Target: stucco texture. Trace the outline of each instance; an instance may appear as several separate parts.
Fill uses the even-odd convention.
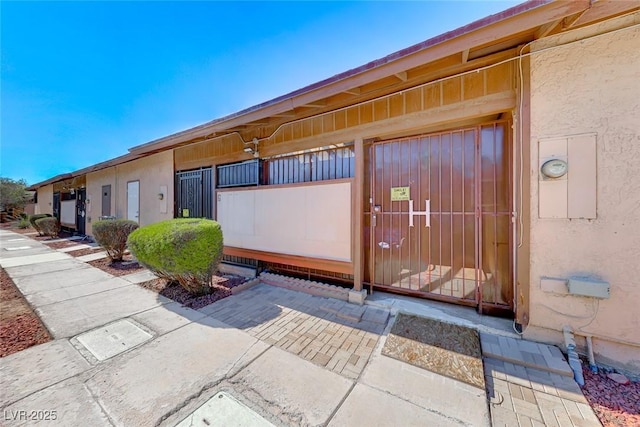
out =
[[[92,235],[91,224],[99,219],[101,215],[101,190],[103,185],[111,185],[111,213],[118,218],[127,218],[127,183],[131,181],[140,181],[139,212],[139,222],[141,226],[164,220],[173,218],[173,205],[172,201],[174,197],[173,184],[173,152],[170,150],[95,172],[87,174],[86,182],[87,190],[87,196],[90,201],[87,214],[92,220],[87,222],[87,234]],[[167,191],[161,201],[158,196],[162,188]]]
[[[563,325],[569,325],[579,333],[593,334],[596,359],[640,373],[640,222],[638,218],[640,207],[640,32],[637,14],[616,23],[607,23],[571,34],[548,39],[532,46],[531,67],[531,203],[530,324],[524,335],[529,338],[559,341]],[[597,133],[597,218],[592,220],[582,219],[539,219],[538,214],[538,143],[539,139],[584,134]],[[562,278],[573,276],[588,276],[610,282],[610,298],[602,300],[543,291],[540,282],[542,276]],[[561,46],[574,39],[582,40]],[[547,49],[555,44],[561,47]]]
[[[53,215],[53,184],[50,184],[37,189],[37,204],[35,205],[34,214],[49,214]]]

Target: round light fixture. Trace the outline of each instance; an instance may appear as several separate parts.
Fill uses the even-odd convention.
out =
[[[545,162],[541,167],[541,172],[545,177],[550,178],[559,178],[565,175],[568,170],[568,166],[566,161],[559,159],[552,159]]]

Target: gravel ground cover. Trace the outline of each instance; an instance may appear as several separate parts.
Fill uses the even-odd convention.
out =
[[[164,279],[156,279],[138,284],[147,289],[154,291],[187,307],[194,309],[198,309],[232,295],[230,290],[234,287],[246,282],[248,279],[240,276],[230,275],[214,276],[211,286],[213,290],[211,294],[200,296],[193,296],[185,290],[177,283],[170,283]]]
[[[85,248],[67,252],[67,254],[72,256],[75,257],[79,257],[81,256],[90,254],[95,253],[102,250],[102,248],[100,247],[96,247],[94,248]]]
[[[583,393],[604,427],[636,427],[640,426],[640,382],[631,382],[628,384],[620,384],[606,376],[612,370],[599,369],[598,373],[594,373],[590,371],[586,364],[583,364],[583,370],[585,381],[585,385],[582,389]]]
[[[145,269],[137,263],[130,254],[123,257],[123,261],[111,262],[108,257],[88,262],[89,264],[106,272],[114,276],[122,276],[142,271]]]
[[[44,343],[51,340],[49,333],[31,307],[20,292],[4,269],[0,268],[0,357],[4,357],[38,344]]]

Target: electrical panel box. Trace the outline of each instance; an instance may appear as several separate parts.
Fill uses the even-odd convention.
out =
[[[610,296],[610,285],[608,282],[600,281],[594,279],[576,278],[569,278],[568,285],[569,294],[595,298],[608,299]]]

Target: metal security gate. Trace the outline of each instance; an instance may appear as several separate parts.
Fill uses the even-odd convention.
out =
[[[511,247],[511,164],[508,122],[498,122],[490,124],[448,132],[377,143],[370,147],[370,205],[364,221],[369,227],[368,267],[364,277],[367,282],[385,290],[476,306],[481,311],[512,312],[513,306]]]
[[[213,193],[212,168],[201,168],[203,169],[176,173],[176,217],[193,217],[213,219]]]

